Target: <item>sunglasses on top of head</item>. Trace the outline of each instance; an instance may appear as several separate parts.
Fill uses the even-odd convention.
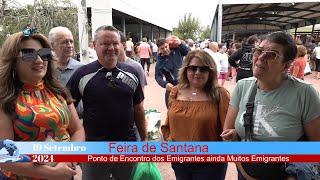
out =
[[[25,48],[20,50],[20,55],[22,59],[22,60],[27,61],[33,61],[37,60],[38,56],[39,55],[42,60],[45,61],[51,61],[53,56],[50,48],[42,48],[37,51],[34,49],[29,48]]]
[[[209,66],[199,66],[190,65],[186,67],[188,68],[187,69],[193,72],[197,72],[198,71],[202,73],[206,72],[210,72],[211,70]]]
[[[277,52],[272,50],[263,50],[263,48],[259,47],[255,47],[257,48],[253,48],[253,56],[258,57],[262,55],[264,58],[269,59],[276,59],[276,57],[281,57],[279,58],[283,57]]]

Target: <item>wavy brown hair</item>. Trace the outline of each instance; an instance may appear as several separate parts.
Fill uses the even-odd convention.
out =
[[[189,81],[187,77],[187,68],[193,58],[196,58],[201,61],[201,63],[205,66],[206,66],[210,67],[211,71],[210,70],[208,80],[205,85],[204,90],[212,99],[216,104],[219,100],[219,90],[220,86],[218,85],[217,72],[217,67],[213,59],[210,54],[209,54],[203,50],[195,50],[190,52],[189,52],[185,58],[182,66],[180,70],[179,71],[179,85],[178,83],[179,88],[185,88],[190,86]]]
[[[48,40],[43,34],[37,33],[27,37],[24,36],[22,32],[18,32],[8,37],[5,41],[2,47],[0,54],[0,107],[3,111],[9,115],[15,115],[15,104],[19,93],[23,84],[18,77],[15,71],[16,62],[20,52],[21,48],[21,42],[31,39],[39,41],[43,48],[51,48],[50,44]],[[57,77],[57,71],[56,64],[57,60],[54,56],[52,61],[48,61],[48,65],[46,74],[43,79],[45,86],[49,89],[56,94],[62,95],[66,99],[68,104],[73,102],[72,98],[69,92],[60,82]]]
[[[307,50],[305,46],[303,45],[297,45],[297,53],[296,57],[298,58],[299,57],[303,57],[307,54]]]

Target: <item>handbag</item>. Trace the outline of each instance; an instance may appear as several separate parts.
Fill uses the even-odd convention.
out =
[[[252,177],[258,179],[262,180],[277,179],[285,179],[288,175],[286,172],[286,163],[241,163],[242,166],[245,172]],[[258,86],[256,80],[255,83],[251,91],[248,101],[246,105],[246,111],[243,116],[244,121],[245,135],[245,141],[252,141],[253,139],[253,120],[254,102]]]

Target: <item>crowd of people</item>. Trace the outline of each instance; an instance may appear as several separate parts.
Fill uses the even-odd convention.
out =
[[[144,87],[148,84],[146,79],[150,74],[150,63],[155,62],[155,81],[166,90],[164,102],[167,107],[167,116],[161,127],[164,141],[320,141],[320,97],[313,85],[304,81],[305,68],[309,62],[314,61],[315,78],[320,79],[320,43],[311,49],[294,40],[291,35],[281,32],[276,32],[260,36],[252,35],[241,43],[224,44],[206,40],[196,46],[192,39],[182,40],[175,36],[157,39],[154,43],[144,37],[138,47],[121,32],[114,27],[104,25],[95,30],[92,46],[93,59],[89,64],[84,64],[74,59],[74,44],[72,32],[66,27],[53,27],[47,37],[30,27],[22,32],[18,32],[8,37],[2,46],[0,54],[0,138],[21,141],[146,141],[147,137],[144,104]],[[1,179],[71,179],[77,172],[78,163],[17,163],[13,164],[1,163]],[[238,179],[276,179],[284,178],[309,179],[320,179],[319,172],[310,170],[314,167],[319,167],[319,163],[309,163],[269,164],[276,167],[271,170],[262,169],[258,164],[237,163]],[[225,179],[227,163],[171,163],[177,180]],[[81,163],[82,179],[116,179],[125,180],[130,179],[137,163]],[[231,94],[223,87],[226,80],[233,79],[238,83]]]

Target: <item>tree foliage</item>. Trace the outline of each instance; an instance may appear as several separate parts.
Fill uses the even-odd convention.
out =
[[[0,11],[0,44],[2,44],[7,35],[18,32],[22,30],[28,25],[30,25],[37,28],[38,31],[47,36],[51,28],[58,26],[64,26],[69,28],[72,32],[74,37],[76,49],[78,49],[78,36],[77,13],[77,9],[75,5],[69,0],[35,0],[33,5],[22,6],[15,0],[2,0],[0,9],[4,9],[4,11]]]
[[[211,29],[209,25],[207,27],[203,27],[201,32],[200,39],[205,40],[206,39],[210,39],[211,33]]]
[[[198,18],[192,17],[192,14],[190,13],[186,13],[183,18],[179,20],[178,27],[174,28],[173,29],[173,34],[184,40],[189,38],[194,39],[198,38],[201,28]]]

